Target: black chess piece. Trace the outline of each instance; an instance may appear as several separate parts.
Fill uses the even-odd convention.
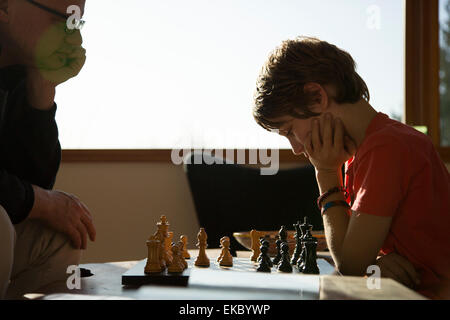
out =
[[[315,272],[315,268],[312,262],[313,260],[316,265],[317,265],[316,256],[317,238],[313,237],[310,229],[307,229],[305,234],[302,238],[302,251],[301,256],[298,262],[298,268],[299,272],[308,273],[313,273]],[[308,271],[306,271],[308,261],[311,265],[308,267]],[[311,244],[309,243],[315,243],[315,247],[313,248]],[[308,251],[307,243],[310,247],[310,250]],[[311,249],[314,249],[313,252],[311,252]],[[311,259],[309,262],[308,259]],[[315,257],[311,258],[311,256]],[[309,254],[310,256],[307,255]]]
[[[297,262],[298,271],[301,272],[303,272],[304,267],[306,259],[306,250],[305,245],[303,239],[301,239],[301,248],[302,248],[300,256]]]
[[[300,225],[300,230],[301,228],[302,235],[305,235],[307,230],[310,229],[312,229],[313,225],[312,225],[308,223],[308,219],[306,215],[304,218],[304,220],[303,224]]]
[[[296,231],[294,235],[294,236],[296,243],[296,244],[293,256],[291,262],[292,265],[296,265],[298,260],[300,257],[302,249],[301,238],[303,236],[302,232],[300,228],[300,221],[297,222],[297,223],[293,225]]]
[[[289,247],[288,243],[284,242],[281,247],[282,255],[281,253],[282,257],[281,260],[278,266],[278,271],[289,273],[290,273],[293,271],[292,266],[290,262],[289,251]]]
[[[287,235],[286,227],[283,225],[282,225],[279,231],[278,236],[279,234],[279,239],[283,242],[287,242],[287,238],[288,234]]]
[[[260,240],[260,246],[262,246],[265,239],[265,237],[260,237],[259,242]],[[261,262],[260,261],[262,257],[262,254],[261,251],[257,259],[257,262]]]
[[[314,239],[308,239],[305,243],[306,255],[306,259],[304,267],[302,272],[306,274],[320,274],[320,272],[317,263],[317,252],[316,254],[317,243],[316,238],[312,237]]]
[[[303,272],[305,262],[306,258],[306,249],[304,245],[305,238],[308,236],[308,230],[311,231],[309,230],[313,227],[310,223],[309,225],[307,217],[306,215],[304,218],[304,223],[300,225],[300,227],[302,235],[300,239],[301,252],[297,264],[299,272]]]
[[[267,259],[267,264],[271,267],[273,267],[273,264],[268,252],[269,251],[270,243],[268,240],[264,240],[263,242],[263,246],[267,247],[267,251],[265,255],[266,261]]]
[[[266,240],[263,238],[264,239],[260,239],[261,245],[260,250],[261,252],[257,259],[257,262],[261,262],[263,258],[264,259],[268,260],[266,262],[270,267],[274,267],[273,266],[272,260],[271,260],[269,255],[268,254],[270,244],[268,240]],[[261,249],[262,247],[266,247],[268,249],[263,252]],[[265,252],[267,253],[264,253]]]
[[[257,269],[258,272],[271,272],[271,265],[272,263],[268,254],[269,247],[267,245],[263,244],[260,248],[261,254],[261,258],[259,263],[259,267]]]
[[[277,265],[280,261],[282,257],[281,250],[282,241],[279,239],[276,240],[277,253],[273,260],[272,259],[273,265]]]

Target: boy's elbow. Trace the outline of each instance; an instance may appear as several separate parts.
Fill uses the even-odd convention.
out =
[[[340,262],[336,264],[336,268],[339,273],[345,276],[362,276],[366,275],[367,266],[365,266],[361,264],[353,262],[346,260],[348,261],[340,261]]]

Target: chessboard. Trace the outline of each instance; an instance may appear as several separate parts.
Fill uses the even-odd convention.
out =
[[[181,235],[179,241],[173,242],[174,232],[168,230],[169,224],[166,215],[161,215],[156,232],[145,241],[148,248],[148,256],[122,275],[122,285],[129,286],[139,286],[149,284],[172,286],[188,286],[191,273],[195,273],[195,280],[200,273],[200,283],[203,277],[208,278],[212,284],[215,278],[228,278],[239,287],[242,277],[246,281],[245,276],[238,273],[244,273],[264,283],[266,275],[273,275],[272,280],[278,276],[283,282],[288,278],[281,276],[288,274],[295,277],[295,282],[301,276],[313,274],[330,274],[334,272],[334,268],[324,259],[317,259],[317,238],[312,236],[311,231],[313,226],[308,223],[305,216],[303,225],[298,221],[294,226],[296,230],[295,236],[296,244],[294,252],[289,252],[286,226],[282,225],[278,233],[278,240],[276,241],[277,251],[276,256],[273,260],[269,253],[270,242],[264,235],[254,229],[250,232],[252,239],[251,249],[253,253],[251,258],[233,258],[230,251],[230,240],[228,236],[220,238],[221,250],[219,257],[208,257],[206,249],[208,247],[206,230],[202,226],[197,236],[197,245],[199,249],[195,258],[191,256],[187,249],[187,236]],[[300,263],[302,272],[296,267]]]
[[[166,269],[165,272],[149,274],[144,273],[144,269],[146,264],[147,259],[142,260],[129,270],[122,275],[122,285],[129,286],[138,286],[152,284],[156,285],[179,286],[186,287],[189,283],[189,279],[192,271],[201,270],[205,270],[226,272],[228,276],[232,272],[245,272],[256,273],[256,270],[259,265],[248,258],[233,258],[233,267],[226,267],[220,266],[211,256],[211,262],[209,267],[200,267],[194,266],[194,259],[185,260],[188,262],[188,268],[180,273],[168,273]],[[334,267],[324,259],[318,257],[317,262],[321,276],[334,273]],[[301,277],[305,275],[298,271],[297,267],[293,266],[293,273],[286,273],[280,272],[273,266],[270,273],[265,273],[268,277],[281,274],[296,274]],[[263,272],[257,272],[261,274]]]

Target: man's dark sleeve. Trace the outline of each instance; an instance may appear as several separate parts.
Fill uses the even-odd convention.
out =
[[[49,110],[40,110],[32,108],[26,98],[24,82],[8,97],[8,105],[2,127],[0,146],[0,204],[4,207],[14,224],[19,223],[27,217],[34,203],[34,194],[31,184],[39,186],[45,189],[53,189],[61,158],[61,149],[58,137],[58,130],[55,119],[56,104]]]

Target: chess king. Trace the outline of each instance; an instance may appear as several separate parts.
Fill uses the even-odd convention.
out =
[[[370,103],[369,89],[364,81],[356,71],[355,62],[349,53],[325,41],[309,37],[299,37],[284,42],[271,53],[258,78],[253,113],[256,122],[265,129],[277,132],[288,139],[296,155],[304,154],[314,166],[321,197],[317,201],[323,217],[326,240],[336,266],[343,275],[365,276],[368,266],[376,264],[380,267],[382,277],[390,277],[431,298],[450,299],[450,175],[429,137],[402,123],[391,119],[384,113],[376,111]]]

